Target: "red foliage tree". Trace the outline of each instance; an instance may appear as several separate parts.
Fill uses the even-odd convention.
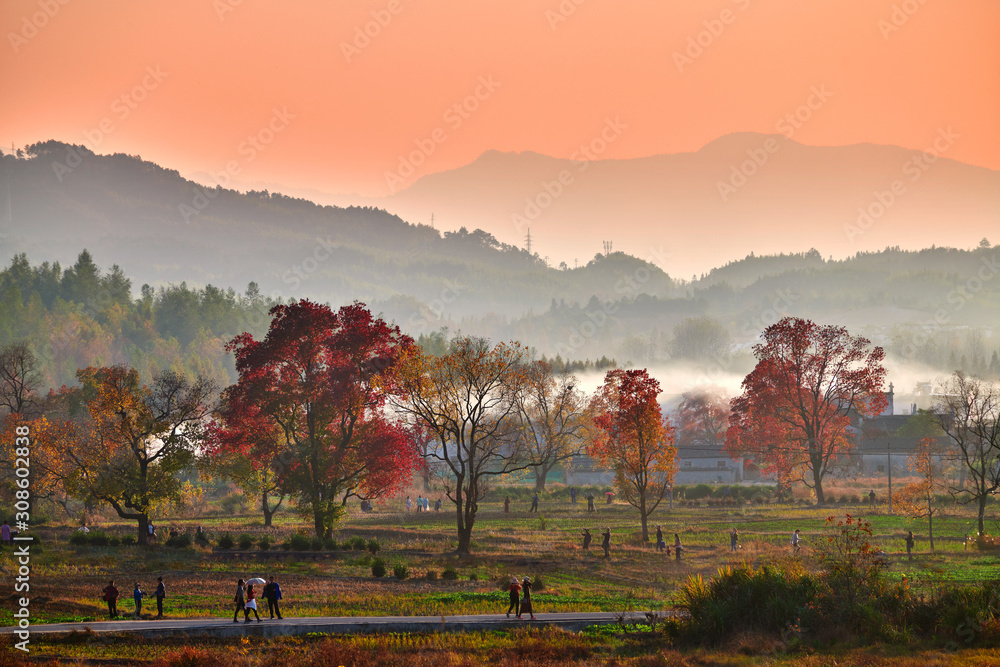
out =
[[[687,391],[683,395],[676,412],[677,416],[678,446],[710,449],[723,447],[729,423],[730,409],[729,403],[721,389],[716,387]]]
[[[776,474],[781,481],[799,480],[815,490],[818,502],[825,502],[822,483],[833,462],[853,444],[848,427],[852,416],[875,416],[885,408],[886,398],[882,388],[886,372],[883,366],[884,351],[863,337],[851,336],[844,327],[817,324],[800,318],[785,318],[763,331],[764,342],[753,346],[758,364],[742,383],[743,393],[731,402],[732,413],[726,439],[726,447],[732,457],[746,456],[760,463],[764,473]]]
[[[676,473],[676,450],[673,446],[674,430],[662,413],[656,397],[662,392],[658,381],[650,377],[646,370],[617,370],[609,371],[595,398],[594,422],[598,430],[598,436],[588,450],[591,455],[615,470],[615,484],[624,499],[639,511],[644,542],[648,540],[648,516],[659,506]]]
[[[257,341],[247,332],[236,337],[227,348],[235,353],[239,381],[225,391],[212,446],[242,453],[271,464],[281,480],[284,488],[296,497],[301,512],[312,517],[317,536],[329,535],[348,497],[378,498],[398,490],[418,465],[417,451],[402,424],[389,418],[384,409],[387,398],[400,392],[397,373],[400,360],[413,346],[412,339],[373,315],[359,302],[334,312],[328,307],[303,300],[295,304],[275,306],[270,312],[273,318],[265,339]]]

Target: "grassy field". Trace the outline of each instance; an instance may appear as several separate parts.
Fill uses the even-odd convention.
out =
[[[121,609],[132,610],[131,587],[137,580],[148,594],[154,590],[156,576],[163,575],[168,588],[167,613],[172,616],[222,616],[228,613],[234,581],[240,577],[276,575],[281,583],[288,615],[429,615],[500,612],[506,607],[502,584],[512,576],[541,578],[544,587],[536,593],[536,610],[543,612],[671,608],[679,584],[695,573],[710,577],[720,566],[745,561],[760,563],[789,558],[791,533],[798,527],[806,541],[799,558],[809,565],[826,536],[826,518],[849,512],[871,520],[876,541],[889,555],[891,577],[907,577],[915,587],[930,587],[1000,578],[1000,561],[994,554],[964,547],[973,519],[963,506],[949,507],[935,521],[936,551],[929,552],[925,521],[868,512],[863,504],[817,508],[798,505],[743,505],[739,507],[675,507],[657,511],[650,529],[661,523],[669,545],[676,531],[686,548],[679,562],[642,543],[636,511],[626,504],[598,504],[596,513],[587,513],[585,503],[543,499],[539,513],[527,513],[525,502],[514,504],[522,510],[505,514],[499,501],[483,503],[475,528],[472,556],[456,556],[455,516],[446,507],[440,512],[405,512],[401,501],[365,515],[351,507],[334,537],[339,543],[356,536],[378,540],[389,575],[381,579],[371,576],[371,553],[339,550],[301,558],[290,555],[263,556],[258,551],[236,554],[203,548],[77,547],[69,546],[70,524],[40,527],[41,549],[32,559],[32,611],[36,622],[90,621],[104,617],[100,591],[112,577],[122,592]],[[269,536],[279,543],[307,525],[292,513],[279,513],[274,526],[265,529],[255,514],[231,516],[167,517],[158,522],[162,534],[172,527],[191,534],[200,523],[214,543],[222,533]],[[612,530],[612,556],[606,560],[600,548],[599,529],[606,527]],[[911,529],[919,538],[912,562],[905,558],[904,536]],[[108,520],[99,527],[111,534],[128,534],[133,526]],[[728,533],[734,527],[740,531],[740,551],[730,553]],[[589,527],[595,538],[589,551],[582,550],[580,532]],[[391,576],[393,565],[406,565],[410,576],[404,581]],[[14,566],[10,550],[0,555],[0,567],[9,572]],[[12,622],[12,605],[0,610],[0,624]],[[12,581],[0,583],[0,596],[12,596]],[[457,570],[457,580],[440,579],[446,568]]]

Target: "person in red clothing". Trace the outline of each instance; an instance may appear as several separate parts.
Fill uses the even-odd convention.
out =
[[[246,592],[246,600],[244,608],[245,620],[246,624],[250,622],[249,616],[251,609],[256,617],[257,622],[262,622],[257,611],[256,594],[253,584],[248,584]]]
[[[113,579],[103,591],[103,600],[107,603],[109,614],[109,620],[113,620],[118,618],[117,605],[117,601],[120,594],[119,590],[115,586]]]
[[[517,577],[511,578],[508,588],[510,600],[510,604],[506,614],[509,619],[510,613],[513,609],[515,616],[520,616],[520,605],[519,592],[521,587],[516,578]]]

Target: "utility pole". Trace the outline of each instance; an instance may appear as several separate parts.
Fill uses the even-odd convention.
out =
[[[529,256],[533,255],[532,254],[532,242],[530,232],[530,227],[529,227],[526,234],[525,243],[525,249]]]
[[[887,441],[887,461],[888,483],[888,512],[891,516],[893,512],[892,503],[892,479],[891,456],[891,441]]]

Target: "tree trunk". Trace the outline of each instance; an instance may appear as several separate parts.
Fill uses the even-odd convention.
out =
[[[982,494],[978,499],[978,535],[981,536],[985,534],[984,523],[985,511],[987,498],[987,494]]]
[[[472,526],[462,526],[458,528],[458,545],[457,552],[460,554],[471,554],[471,542]]]
[[[648,517],[644,507],[640,512],[642,532],[642,539],[644,543],[648,543],[649,539],[648,526]]]
[[[822,485],[822,475],[820,474],[814,469],[814,488],[817,499],[817,504],[821,505],[825,504],[825,497]]]
[[[316,536],[320,538],[324,537],[325,528],[322,516],[322,511],[318,506],[314,511],[314,528]]]
[[[262,493],[262,508],[264,519],[264,526],[268,527],[272,526],[272,518],[274,513],[269,507],[268,499],[268,495],[266,491]]]
[[[929,538],[930,546],[932,553],[934,550],[933,525],[933,514],[929,511],[928,515],[929,529]]]
[[[535,484],[534,491],[540,493],[544,491],[548,473],[551,468],[544,465],[539,465],[534,468],[535,480]]]
[[[148,516],[142,514],[137,520],[137,531],[138,529],[137,542],[140,545],[148,545]]]

